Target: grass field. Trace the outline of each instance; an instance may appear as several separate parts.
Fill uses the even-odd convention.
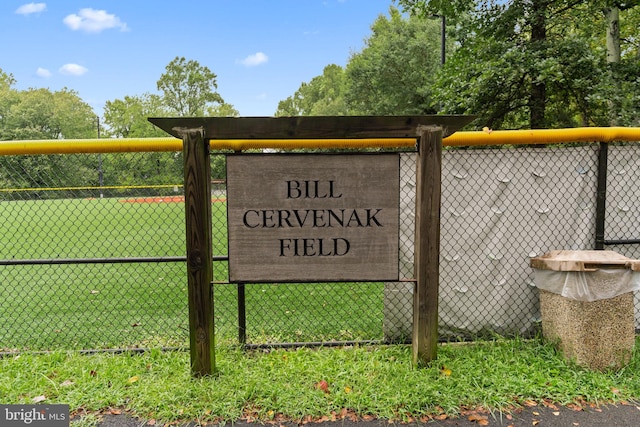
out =
[[[0,265],[0,350],[79,349],[163,346],[185,346],[188,342],[188,327],[185,263],[154,263],[31,265]],[[124,203],[124,199],[111,198],[0,202],[0,260],[155,257],[181,256],[185,254],[184,204],[179,202],[139,203]],[[380,339],[382,334],[382,284],[254,284],[246,286],[247,333],[249,343],[360,339]],[[237,293],[235,284],[215,284],[216,335],[218,339],[233,342],[237,336]],[[226,204],[217,200],[213,203],[214,255],[226,255]],[[214,267],[216,281],[227,281],[227,263],[218,262]]]

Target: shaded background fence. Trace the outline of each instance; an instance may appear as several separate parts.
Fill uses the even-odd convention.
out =
[[[152,347],[180,347],[188,345],[188,329],[182,160],[180,152],[0,156],[0,347],[2,351]],[[638,145],[585,144],[577,146],[534,148],[485,147],[478,149],[446,149],[443,154],[440,317],[440,332],[442,339],[472,339],[493,334],[532,334],[539,328],[538,299],[528,258],[556,249],[595,249],[598,220],[604,228],[604,246],[632,258],[640,258],[640,153]],[[215,323],[217,340],[237,344],[245,320],[247,344],[354,341],[404,341],[411,337],[413,254],[414,153],[402,153],[400,278],[407,279],[398,283],[248,284],[241,287],[227,283],[227,263],[215,261]],[[224,184],[224,155],[212,155],[212,172],[215,180],[212,198],[214,255],[226,255],[226,194]],[[597,215],[599,178],[606,184],[606,210]],[[608,160],[603,169],[599,166],[603,149],[608,147]],[[636,298],[636,327],[640,326],[639,302]]]

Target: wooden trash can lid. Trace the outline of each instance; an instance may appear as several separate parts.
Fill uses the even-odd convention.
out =
[[[640,260],[636,260],[630,259],[613,251],[605,250],[555,250],[530,260],[530,266],[537,269],[559,271],[581,271],[585,272],[596,271],[600,269],[630,269],[633,271],[640,271]]]

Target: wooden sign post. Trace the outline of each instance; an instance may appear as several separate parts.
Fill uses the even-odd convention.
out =
[[[211,181],[209,145],[204,137],[202,128],[182,130],[183,148],[187,255],[187,275],[191,361],[192,375],[197,376],[211,375],[215,372],[213,291],[212,284],[213,274],[212,251]]]
[[[416,207],[415,211],[414,286],[412,352],[414,365],[423,366],[436,359],[437,355],[438,331],[439,250],[440,238],[441,163],[442,145],[442,128],[437,126],[419,126],[418,131],[419,136],[416,169]]]
[[[212,279],[213,275],[211,197],[209,145],[239,151],[250,148],[267,140],[276,147],[311,148],[304,140],[312,139],[332,140],[335,148],[399,147],[388,141],[394,138],[409,139],[412,148],[416,137],[418,141],[415,241],[415,273],[413,339],[413,363],[422,366],[435,359],[437,348],[441,149],[443,134],[450,135],[473,119],[469,116],[346,116],[342,117],[263,117],[149,118],[151,122],[172,135],[183,139],[189,316],[191,367],[193,376],[212,375],[215,371],[213,299]],[[335,258],[347,262],[341,266],[347,273],[343,276],[320,277],[324,280],[358,279],[373,280],[369,273],[382,280],[396,280],[397,260],[387,263],[378,262],[380,257],[397,256],[397,242],[381,245],[382,250],[362,251],[373,254],[349,261],[347,255],[363,248],[370,239],[367,234],[353,233],[351,229],[363,231],[372,230],[378,243],[398,238],[395,233],[379,233],[385,227],[397,227],[397,203],[384,204],[375,197],[358,198],[360,189],[350,187],[338,176],[321,177],[320,171],[307,176],[304,172],[290,176],[280,175],[273,185],[276,192],[272,198],[283,197],[290,206],[286,207],[264,204],[254,205],[251,198],[237,206],[230,202],[229,207],[238,210],[240,221],[232,231],[241,238],[255,238],[246,231],[268,231],[263,247],[276,244],[272,250],[280,261],[285,258],[317,258],[308,263],[309,271],[330,269],[322,263]],[[251,272],[253,261],[248,250],[244,246],[240,267],[234,274],[238,276],[238,283],[263,279]],[[385,181],[398,174],[396,159],[387,156]],[[278,279],[316,281],[320,278],[302,276],[297,269],[291,269],[292,273]],[[270,229],[277,227],[292,230],[292,235],[271,237]],[[354,157],[343,163],[343,169],[350,173],[357,168],[349,163]],[[385,187],[387,199],[393,197],[396,184]],[[359,144],[359,139],[375,139],[376,145]],[[315,200],[316,205],[297,204],[302,199]],[[328,233],[328,229],[342,229],[343,235]],[[282,144],[286,140],[299,140],[298,145]],[[375,176],[366,171],[367,181],[375,181]],[[248,182],[263,179],[259,177],[251,176]],[[333,175],[330,166],[323,169]],[[305,234],[296,234],[300,228]]]

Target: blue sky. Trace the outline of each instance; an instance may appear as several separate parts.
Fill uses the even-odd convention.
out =
[[[231,103],[244,116],[270,116],[275,113],[278,102],[293,94],[300,84],[322,73],[324,66],[333,63],[345,66],[352,52],[360,50],[370,33],[370,26],[380,14],[387,14],[393,0],[193,0],[173,1],[145,0],[50,0],[46,1],[2,0],[0,7],[0,27],[3,35],[0,50],[0,68],[17,80],[16,89],[45,87],[54,91],[66,87],[74,90],[101,116],[105,101],[149,93],[157,93],[156,82],[169,62],[177,56],[195,60],[218,75],[218,90],[226,102]]]

